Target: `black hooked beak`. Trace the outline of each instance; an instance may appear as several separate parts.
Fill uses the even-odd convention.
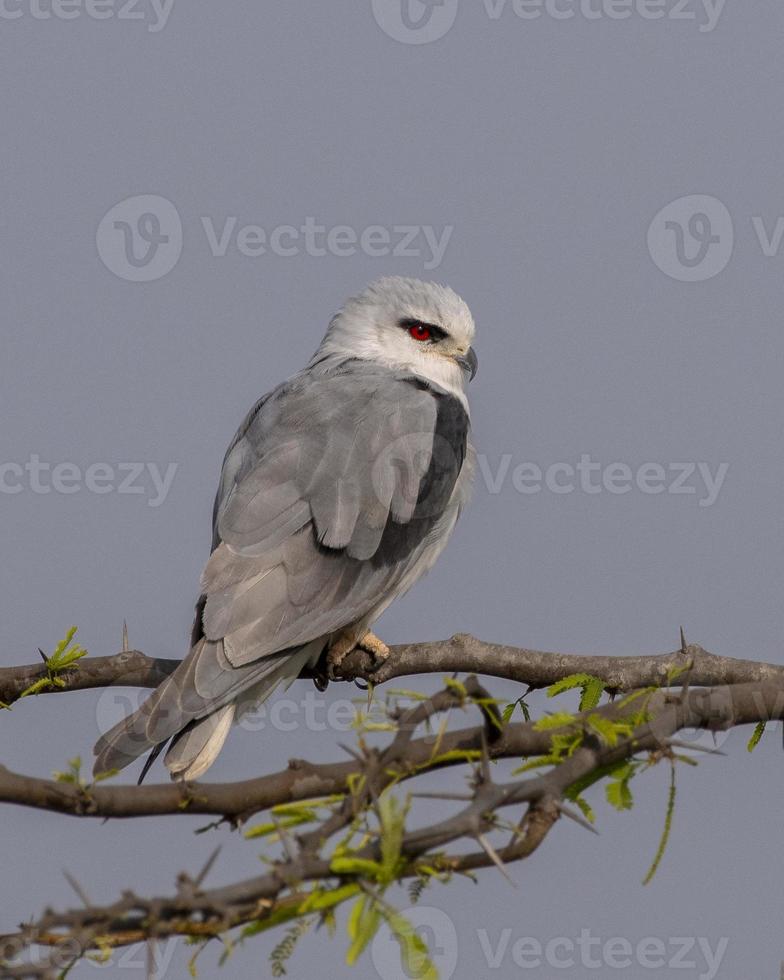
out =
[[[455,358],[456,362],[461,368],[461,369],[469,374],[469,380],[473,380],[478,368],[478,359],[476,353],[472,347],[469,347],[466,353]]]

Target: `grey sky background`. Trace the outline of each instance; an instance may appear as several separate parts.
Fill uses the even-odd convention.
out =
[[[0,224],[2,319],[0,464],[120,464],[140,462],[177,470],[162,503],[147,478],[142,493],[40,490],[7,466],[2,473],[20,492],[1,492],[3,665],[32,662],[74,623],[91,655],[116,653],[126,617],[132,645],[162,657],[185,654],[198,578],[209,549],[211,505],[223,452],[243,414],[258,396],[304,364],[342,300],[381,274],[417,275],[450,283],[475,312],[480,370],[471,390],[475,442],[493,477],[506,454],[510,466],[497,494],[479,474],[474,500],[437,568],[382,618],[377,631],[389,642],[445,637],[458,631],[544,649],[590,653],[658,653],[676,647],[678,626],[714,652],[781,662],[784,620],[782,522],[782,262],[774,232],[784,206],[781,166],[784,14],[777,0],[727,1],[711,30],[710,7],[665,1],[663,19],[645,19],[643,0],[598,9],[527,20],[473,0],[448,0],[421,31],[454,25],[429,43],[403,44],[380,27],[400,21],[400,2],[308,4],[212,3],[176,0],[165,25],[145,0],[134,9],[145,19],[40,18],[40,8],[7,0],[0,21]],[[749,757],[743,730],[723,741],[729,757],[678,770],[680,790],[670,848],[652,885],[640,885],[662,831],[668,774],[663,767],[637,780],[635,812],[618,815],[593,793],[601,837],[561,824],[533,858],[513,869],[516,891],[496,873],[424,893],[423,905],[443,910],[457,929],[456,978],[641,976],[743,980],[778,976],[782,958],[781,901],[784,758],[779,725]],[[60,869],[69,868],[95,901],[110,901],[124,888],[168,893],[179,870],[196,871],[217,842],[225,845],[211,882],[258,873],[260,847],[224,830],[192,837],[200,818],[94,824],[6,806],[2,811],[1,933],[46,906],[75,903]],[[4,765],[44,777],[78,754],[86,760],[115,697],[92,692],[29,700],[0,717]],[[453,229],[437,269],[422,231],[414,255],[306,254],[243,255],[232,238],[224,256],[213,256],[202,218],[220,231],[230,217],[270,232],[283,225],[380,226],[397,242],[399,225]],[[585,453],[600,464],[660,464],[699,463],[728,470],[713,502],[695,471],[692,493],[586,491],[519,493],[510,474],[520,463],[575,465]],[[135,195],[159,195],[173,203],[182,225],[182,254],[168,273],[145,283],[117,276],[119,229],[95,236],[107,211]],[[345,732],[310,730],[297,710],[293,730],[235,731],[210,777],[224,781],[275,769],[291,756],[337,760]],[[622,970],[596,945],[597,963],[528,968],[515,963],[511,947],[520,938],[578,940],[583,929],[601,940],[659,938],[667,951]],[[395,956],[380,946],[351,972],[343,932],[307,936],[290,963],[290,976],[395,977]],[[278,933],[247,944],[219,974],[217,947],[201,956],[201,976],[264,977]],[[717,199],[696,209],[711,222],[704,260],[690,202],[664,214],[671,227],[647,232],[659,210],[689,194]],[[144,956],[138,952],[105,968],[81,965],[71,976],[144,977]],[[701,938],[724,955],[712,974],[697,942],[678,965],[673,937]],[[163,976],[185,977],[189,951],[177,944]],[[313,687],[298,681],[287,696],[299,702]],[[522,692],[494,681],[493,693],[512,699]],[[332,686],[327,703],[356,694]],[[439,677],[407,684],[432,691]],[[685,252],[677,253],[677,223],[684,229]]]

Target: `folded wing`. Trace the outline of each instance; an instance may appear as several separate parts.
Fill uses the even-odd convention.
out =
[[[215,550],[204,572],[204,632],[209,640],[223,639],[227,659],[236,667],[334,631],[366,617],[405,578],[441,522],[453,520],[454,494],[466,453],[468,418],[459,400],[411,378],[382,369],[349,367],[337,374],[299,376],[273,393],[249,417],[227,455],[215,512]]]

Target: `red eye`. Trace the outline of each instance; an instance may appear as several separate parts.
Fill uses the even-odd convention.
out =
[[[423,342],[431,339],[431,331],[429,327],[419,322],[414,322],[409,327],[409,334],[415,341]]]

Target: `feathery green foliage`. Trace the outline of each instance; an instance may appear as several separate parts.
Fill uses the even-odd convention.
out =
[[[584,673],[576,673],[561,679],[547,688],[547,696],[552,698],[566,691],[579,688],[581,692],[579,711],[590,710],[599,704],[604,688],[604,682],[601,678]]]
[[[519,706],[526,722],[530,722],[531,718],[530,710],[524,695],[517,699],[517,700],[506,705],[501,716],[503,725],[509,723],[516,707]]]
[[[247,840],[263,837],[269,837],[273,842],[279,839],[280,834],[289,828],[321,819],[324,815],[323,811],[331,809],[333,805],[343,802],[343,796],[339,794],[334,794],[330,796],[277,805],[271,808],[272,820],[251,828],[243,833]]]
[[[222,962],[231,955],[233,944],[283,925],[285,933],[269,955],[271,976],[282,978],[300,940],[315,923],[335,929],[336,909],[346,907],[347,965],[358,963],[380,928],[386,925],[399,944],[403,973],[425,980],[438,980],[426,946],[410,924],[385,898],[388,889],[414,875],[408,886],[409,902],[416,903],[431,880],[449,881],[456,872],[444,854],[427,854],[428,864],[405,857],[402,849],[411,798],[401,800],[391,791],[400,779],[444,762],[478,762],[486,753],[472,749],[443,750],[447,721],[445,716],[438,726],[427,761],[404,772],[393,761],[385,771],[392,783],[377,797],[368,788],[368,775],[358,771],[347,777],[345,792],[273,806],[267,820],[245,831],[245,838],[289,846],[288,831],[307,824],[317,827],[345,805],[354,803],[341,840],[325,853],[329,861],[329,880],[293,883],[273,901],[259,903],[256,920],[221,934],[225,950]],[[564,794],[592,824],[597,818],[584,792],[602,781],[607,804],[619,811],[631,810],[634,804],[631,783],[634,777],[666,757],[671,765],[671,779],[663,832],[644,884],[648,884],[657,872],[670,838],[675,802],[675,761],[696,762],[666,749],[642,756],[633,740],[649,717],[649,701],[657,686],[636,691],[597,711],[606,685],[602,678],[579,672],[548,687],[548,698],[576,690],[580,692],[579,712],[554,711],[533,722],[535,731],[546,733],[547,754],[524,759],[516,774],[562,763],[583,747],[621,747],[631,758],[592,771],[568,787]],[[471,683],[446,677],[445,686],[462,706],[477,705],[488,723],[501,727],[510,721],[518,705],[527,722],[531,715],[524,695],[498,711],[498,700],[472,693]],[[20,696],[66,685],[58,673],[74,665],[87,652],[72,640],[76,631],[72,627],[50,657],[44,657],[47,673]],[[390,712],[387,698],[386,713],[371,719],[370,706],[358,713],[355,730],[361,756],[374,751],[364,740],[367,732],[398,730],[398,713]],[[74,758],[54,779],[89,794],[91,784],[82,779],[80,758]],[[749,752],[758,744],[766,725],[759,723],[749,743]],[[393,693],[417,702],[425,698],[417,692],[401,690]],[[262,860],[274,864],[274,857],[262,854]],[[190,967],[195,976],[195,956]],[[194,940],[204,948],[203,938]],[[328,836],[318,847],[326,847]]]
[[[83,779],[81,775],[81,768],[82,762],[81,757],[77,756],[68,761],[68,768],[64,771],[54,771],[52,775],[54,780],[59,783],[74,785],[78,787],[83,791],[88,792],[91,786],[115,776],[119,770],[115,769],[96,774],[92,783]]]
[[[74,666],[78,660],[87,655],[87,650],[77,643],[72,643],[73,638],[77,631],[77,626],[71,626],[65,636],[57,645],[53,653],[48,657],[39,647],[39,652],[44,662],[47,673],[45,677],[40,678],[21,692],[16,700],[38,694],[45,690],[65,687],[65,680],[59,675],[64,671]],[[0,702],[0,708],[10,709],[10,705]]]
[[[607,802],[616,809],[620,811],[633,809],[633,798],[629,784],[636,772],[637,768],[633,762],[628,761],[616,767],[611,771],[609,780],[605,788]]]
[[[748,752],[753,752],[760,741],[765,731],[766,726],[766,722],[762,721],[756,725],[747,745]]]
[[[272,977],[279,978],[287,975],[286,964],[293,954],[297,944],[310,928],[314,920],[309,917],[303,917],[288,929],[284,937],[274,948],[269,956]]]
[[[676,797],[676,786],[675,767],[674,762],[671,762],[671,772],[670,783],[665,821],[660,841],[652,863],[643,881],[643,885],[648,885],[655,875],[660,864],[667,846],[671,830]]]

